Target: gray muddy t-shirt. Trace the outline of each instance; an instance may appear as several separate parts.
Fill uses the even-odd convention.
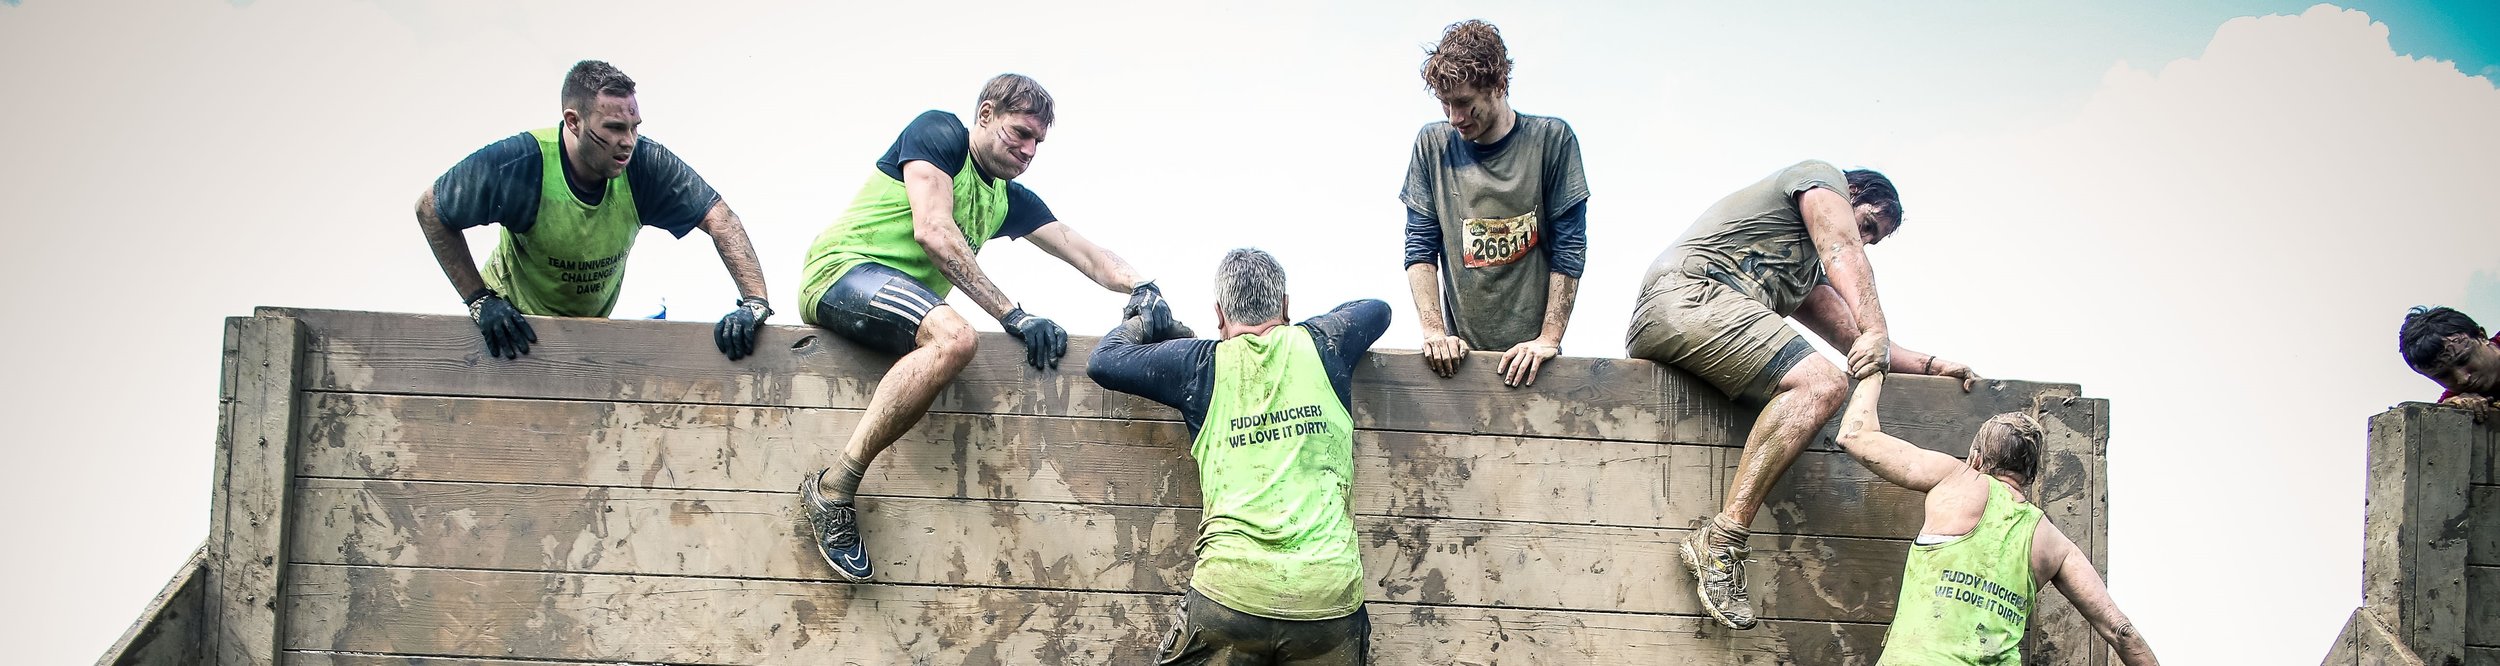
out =
[[[1820,160],[1795,164],[1721,199],[1704,212],[1672,247],[1655,259],[1644,278],[1644,285],[1654,285],[1660,278],[1678,274],[1717,281],[1757,301],[1781,316],[1791,316],[1812,290],[1827,279],[1807,230],[1797,199],[1804,193],[1819,186],[1848,197],[1847,181],[1843,171]]]
[[[1557,118],[1517,113],[1513,131],[1490,147],[1468,143],[1448,122],[1433,122],[1419,130],[1401,200],[1413,213],[1439,221],[1442,247],[1438,259],[1449,329],[1475,349],[1500,350],[1537,338],[1542,330],[1550,271],[1577,275],[1577,267],[1550,267],[1545,246],[1555,242],[1553,223],[1586,200],[1588,193],[1578,142],[1569,125]],[[1582,242],[1575,227],[1570,241],[1576,253]]]

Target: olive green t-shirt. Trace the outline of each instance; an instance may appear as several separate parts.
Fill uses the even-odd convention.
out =
[[[1760,303],[1782,316],[1792,315],[1813,289],[1827,281],[1819,255],[1809,236],[1798,200],[1805,192],[1820,187],[1848,197],[1847,181],[1843,171],[1822,161],[1806,161],[1787,167],[1714,203],[1685,232],[1679,240],[1655,260],[1642,280],[1646,286],[1663,278],[1686,277],[1715,280]]]
[[[1448,329],[1476,349],[1503,350],[1541,335],[1551,271],[1546,246],[1555,241],[1552,224],[1589,195],[1576,135],[1562,119],[1517,113],[1513,130],[1492,147],[1471,144],[1446,121],[1425,125],[1416,137],[1401,200],[1412,212],[1438,220],[1441,228],[1440,270]],[[1576,267],[1561,271],[1576,276]]]

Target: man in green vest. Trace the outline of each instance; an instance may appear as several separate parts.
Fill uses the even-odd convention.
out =
[[[482,148],[452,167],[418,198],[415,216],[443,271],[463,297],[491,356],[517,360],[537,338],[524,316],[607,317],[616,305],[628,256],[642,226],[659,227],[680,238],[699,228],[709,235],[741,294],[736,307],[715,326],[715,346],[734,361],[752,353],[760,324],[772,314],[760,264],[739,218],[701,177],[661,144],[639,135],[640,118],[634,81],[606,62],[585,59],[567,74],[561,91],[562,118],[560,126],[521,133]],[[480,272],[461,231],[486,224],[501,225],[500,241]]]
[[[861,478],[875,457],[921,419],[938,392],[971,361],[978,340],[968,321],[944,300],[957,287],[1026,347],[1025,361],[1037,371],[1055,369],[1066,348],[1066,333],[1056,322],[1029,313],[1007,297],[974,260],[981,247],[995,238],[1025,238],[1106,289],[1129,295],[1128,312],[1156,312],[1168,325],[1169,309],[1149,307],[1162,302],[1159,288],[1119,256],[1091,242],[1055,216],[1036,194],[1013,180],[1028,169],[1055,118],[1052,97],[1031,78],[1003,73],[984,84],[970,128],[947,111],[926,111],[906,127],[880,159],[847,210],[812,242],[803,271],[803,319],[864,347],[899,357],[876,387],[859,425],[852,432],[839,467],[815,472],[802,485],[802,498],[821,555],[846,579],[863,583],[874,573],[858,532],[854,500]]]
[[[1389,307],[1378,299],[1349,302],[1326,314],[1289,326],[1284,271],[1272,256],[1253,248],[1230,251],[1219,265],[1215,282],[1220,341],[1191,338],[1188,330],[1142,311],[1103,338],[1088,363],[1088,375],[1105,388],[1145,397],[1177,409],[1195,437],[1190,450],[1199,470],[1202,516],[1190,584],[1158,664],[1248,664],[1351,665],[1368,663],[1369,621],[1363,607],[1364,580],[1349,498],[1352,473],[1351,375],[1358,361],[1389,325]]]
[[[1895,614],[1879,664],[1906,666],[2020,664],[2020,644],[2037,594],[2044,584],[2054,583],[2127,666],[2152,666],[2159,663],[2144,638],[2117,607],[2088,556],[2025,497],[2038,468],[2041,428],[2033,417],[2020,413],[1999,414],[1985,423],[1971,441],[1967,461],[1922,448],[1882,432],[1877,409],[1885,376],[1879,373],[1861,380],[1843,417],[1837,440],[1849,454],[1886,481],[1926,494],[1924,522],[1907,558]]]
[[[1406,206],[1404,261],[1423,336],[1421,357],[1440,377],[1454,376],[1472,349],[1504,352],[1495,369],[1509,386],[1531,386],[1542,363],[1559,355],[1585,262],[1587,185],[1576,135],[1563,119],[1515,112],[1508,101],[1511,61],[1497,28],[1481,20],[1469,20],[1449,25],[1422,67],[1423,78],[1441,104],[1446,120],[1426,124],[1416,136],[1401,200]]]

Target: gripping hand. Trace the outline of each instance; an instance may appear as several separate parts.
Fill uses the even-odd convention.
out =
[[[740,299],[737,307],[719,321],[715,329],[715,346],[731,360],[739,360],[753,353],[758,332],[764,321],[774,313],[766,300],[758,297],[748,296]]]
[[[1156,283],[1149,281],[1134,288],[1131,297],[1123,309],[1121,317],[1124,321],[1133,317],[1142,317],[1149,337],[1153,339],[1165,339],[1171,337],[1188,337],[1172,335],[1176,323],[1168,304]]]
[[[1031,315],[1018,306],[1000,321],[1007,332],[1025,345],[1027,349],[1027,363],[1037,370],[1056,369],[1059,360],[1066,352],[1067,335],[1064,328],[1047,318]]]
[[[478,326],[491,357],[515,359],[528,353],[530,344],[537,340],[534,331],[515,306],[499,294],[489,290],[473,298],[467,303],[473,322]]]

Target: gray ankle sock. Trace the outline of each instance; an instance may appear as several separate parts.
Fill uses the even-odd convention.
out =
[[[850,504],[854,501],[858,488],[869,464],[844,455],[842,464],[829,471],[824,480],[824,489],[829,500],[838,504]]]
[[[1736,549],[1745,549],[1751,533],[1748,527],[1738,523],[1722,514],[1713,516],[1708,527],[1709,533],[1709,541],[1712,545]]]

